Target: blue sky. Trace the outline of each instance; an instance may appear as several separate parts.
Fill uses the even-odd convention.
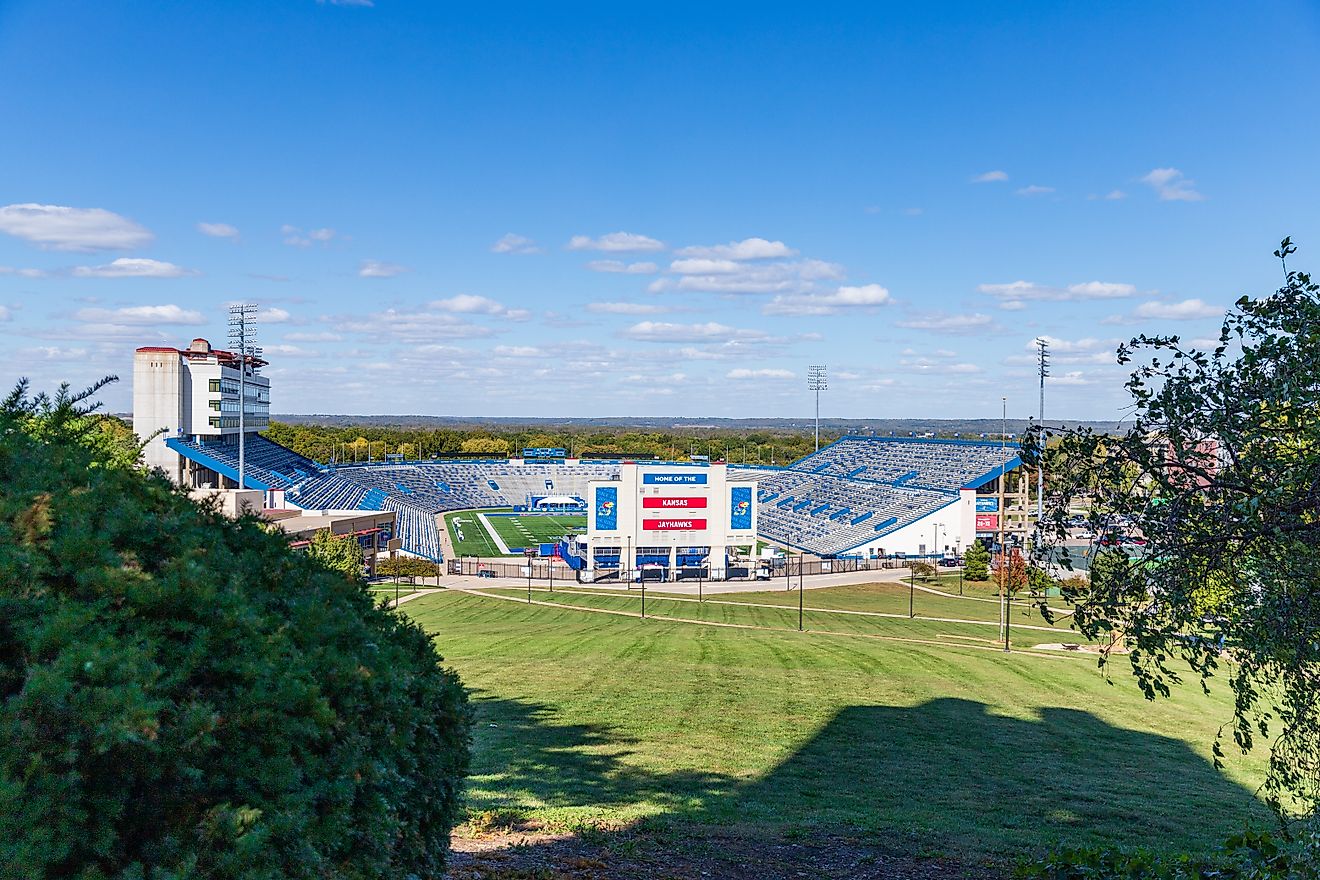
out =
[[[1243,293],[1268,293],[1281,277],[1269,252],[1290,233],[1306,268],[1320,239],[1319,6],[1304,3],[798,4],[471,4],[293,1],[210,4],[0,2],[0,365],[0,380],[83,384],[111,372],[125,379],[104,396],[112,409],[128,408],[133,347],[222,338],[225,303],[259,302],[276,411],[480,415],[790,416],[810,413],[805,367],[824,362],[832,375],[822,414],[855,417],[998,416],[1003,394],[1014,417],[1037,411],[1030,342],[1042,333],[1056,341],[1049,416],[1113,418],[1124,403],[1113,346],[1138,332],[1212,337],[1224,308]]]

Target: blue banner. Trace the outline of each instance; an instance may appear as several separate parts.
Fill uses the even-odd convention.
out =
[[[752,527],[752,491],[750,487],[732,487],[730,501],[730,529],[736,531],[750,531]]]
[[[643,483],[655,485],[703,485],[707,483],[707,475],[703,473],[648,473],[643,475]]]
[[[976,499],[976,505],[975,510],[979,513],[994,513],[999,511],[999,499],[996,497],[978,496]]]
[[[595,530],[617,530],[618,524],[617,498],[618,487],[597,487],[595,495]]]

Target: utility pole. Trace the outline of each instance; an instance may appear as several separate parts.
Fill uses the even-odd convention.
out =
[[[229,340],[233,353],[237,356],[239,373],[239,405],[238,434],[239,446],[238,489],[245,489],[245,435],[246,379],[249,359],[255,360],[263,351],[255,345],[255,323],[258,306],[252,303],[242,303],[229,306]],[[222,408],[220,424],[224,426],[224,417]]]
[[[820,404],[820,392],[828,390],[827,365],[812,365],[808,367],[807,388],[815,394],[815,450],[819,452]]]

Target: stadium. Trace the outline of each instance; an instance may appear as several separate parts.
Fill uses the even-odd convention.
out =
[[[563,448],[533,448],[511,457],[476,455],[345,463],[313,461],[260,435],[269,422],[270,383],[259,371],[266,362],[253,356],[241,371],[238,357],[197,338],[185,349],[150,347],[137,349],[134,372],[134,425],[147,444],[146,460],[188,488],[245,489],[264,492],[264,508],[312,511],[389,511],[395,515],[394,535],[402,552],[437,562],[454,561],[474,545],[490,557],[535,555],[560,559],[569,569],[600,576],[649,569],[660,580],[678,579],[685,568],[712,579],[755,576],[757,558],[798,552],[829,561],[957,556],[975,540],[989,547],[1021,545],[1028,530],[1029,480],[1021,478],[1021,461],[1006,443],[848,435],[782,468],[701,461],[672,462],[570,458]],[[730,491],[745,499],[741,522],[703,516],[644,518],[643,510],[691,513],[728,501]],[[602,491],[636,516],[624,517],[597,536],[602,521],[593,499]],[[475,511],[472,517],[446,517],[460,511]]]

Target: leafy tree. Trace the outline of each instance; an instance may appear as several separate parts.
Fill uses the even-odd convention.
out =
[[[1029,584],[1028,566],[1021,552],[1012,549],[1008,554],[996,554],[993,563],[993,580],[997,587],[1001,587],[1007,591],[1010,596],[1014,596]]]
[[[143,878],[392,878],[441,876],[468,752],[469,708],[457,676],[441,668],[429,636],[406,618],[376,606],[360,584],[315,564],[249,518],[233,522],[189,500],[162,477],[115,465],[87,430],[90,411],[81,395],[59,399],[43,412],[38,436],[29,430],[43,410],[21,390],[0,405],[0,877],[135,880]]]
[[[1027,568],[1027,583],[1031,591],[1038,596],[1043,597],[1047,596],[1049,590],[1059,588],[1061,583],[1049,574],[1043,566],[1031,564]]]
[[[335,536],[327,528],[315,533],[307,550],[308,556],[327,569],[337,572],[350,579],[361,579],[363,572],[363,552],[357,540],[351,536]]]
[[[511,446],[509,441],[501,438],[481,437],[474,437],[463,441],[461,445],[461,451],[467,453],[485,453],[505,455],[509,453]]]
[[[983,581],[988,580],[990,556],[988,549],[979,541],[974,541],[964,553],[964,575],[966,579],[974,581]]]
[[[923,561],[914,561],[909,564],[912,573],[914,577],[924,580],[934,578],[937,573],[936,567],[931,563]]]
[[[1051,485],[1050,536],[1061,542],[1069,501],[1090,494],[1097,517],[1126,516],[1148,541],[1144,556],[1127,564],[1097,565],[1090,590],[1077,598],[1075,625],[1091,636],[1115,627],[1125,635],[1131,667],[1148,697],[1166,694],[1188,666],[1206,684],[1221,669],[1220,634],[1232,651],[1227,684],[1235,694],[1231,738],[1244,753],[1264,737],[1272,744],[1264,794],[1282,814],[1289,804],[1313,811],[1320,801],[1320,505],[1320,286],[1307,274],[1286,267],[1295,247],[1286,238],[1275,254],[1283,263],[1284,284],[1270,296],[1240,298],[1226,315],[1216,344],[1208,352],[1172,336],[1140,336],[1119,348],[1120,362],[1134,364],[1126,386],[1132,400],[1131,427],[1120,436],[1101,438],[1086,430],[1063,431]],[[1038,430],[1024,444],[1025,457],[1034,465],[1043,440]],[[1203,620],[1207,608],[1218,609],[1216,620]],[[1222,756],[1223,739],[1216,739],[1216,761]]]

